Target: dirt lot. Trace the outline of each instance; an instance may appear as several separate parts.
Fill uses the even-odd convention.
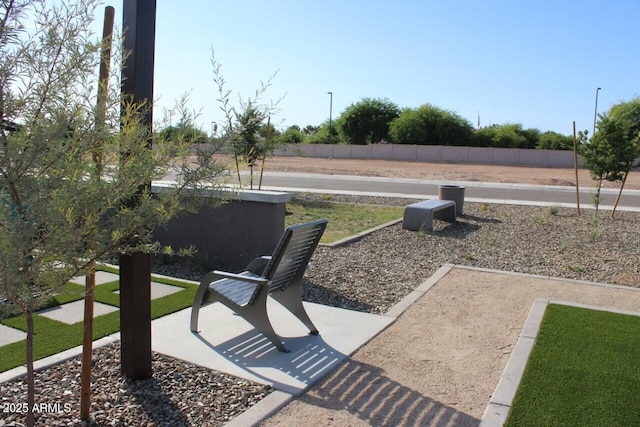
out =
[[[475,164],[453,164],[374,160],[333,159],[298,157],[275,157],[267,159],[264,171],[271,172],[287,172],[369,176],[442,180],[457,181],[473,181],[549,185],[576,186],[576,175],[574,169],[521,167]],[[625,184],[625,189],[640,189],[640,171],[636,170],[630,173]],[[588,169],[580,169],[578,175],[578,182],[580,186],[591,187],[595,186],[595,182],[590,178]],[[620,183],[613,183],[605,182],[604,187],[619,188]]]

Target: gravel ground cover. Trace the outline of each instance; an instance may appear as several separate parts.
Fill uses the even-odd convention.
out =
[[[559,208],[466,203],[465,213],[456,224],[434,221],[434,231],[414,232],[405,230],[398,224],[380,230],[355,243],[339,247],[319,246],[306,276],[303,298],[308,301],[373,313],[384,313],[445,263],[450,263],[494,269],[609,283],[639,287],[640,260],[640,213],[618,212],[615,219],[609,219],[609,212],[601,212],[597,226],[590,210],[577,217],[575,210]],[[119,377],[119,347],[115,344],[96,351],[93,409],[95,416],[94,425],[117,426],[139,425],[158,426],[218,426],[240,413],[269,393],[272,389],[184,363],[158,354],[154,355],[154,379],[129,383]],[[47,396],[47,402],[64,402],[70,404],[71,411],[41,414],[38,425],[72,425],[77,422],[79,402],[79,361],[73,360],[38,373],[38,396]],[[199,281],[203,268],[195,260],[156,264],[155,272]],[[356,196],[297,194],[295,197],[357,203],[407,205],[415,200]],[[0,404],[25,402],[26,388],[22,380],[0,385]],[[22,415],[0,413],[0,418],[7,426],[19,423]]]

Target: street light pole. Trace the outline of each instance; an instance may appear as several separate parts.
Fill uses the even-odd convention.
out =
[[[332,101],[333,93],[330,91],[326,93],[330,95],[330,106],[329,125],[329,143],[332,143]]]
[[[596,129],[597,110],[598,98],[598,94],[601,89],[599,86],[596,90],[595,101],[594,121],[593,127],[593,131],[592,138],[595,133]]]

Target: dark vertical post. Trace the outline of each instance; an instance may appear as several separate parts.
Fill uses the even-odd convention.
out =
[[[121,365],[123,374],[133,379],[144,379],[152,376],[151,359],[151,309],[150,278],[151,264],[149,254],[135,253],[120,256],[120,309],[121,331]],[[156,0],[123,0],[123,11],[124,48],[129,54],[125,61],[122,76],[122,88],[124,99],[138,103],[146,103],[144,122],[151,132],[152,122],[152,114],[154,63],[155,33]]]

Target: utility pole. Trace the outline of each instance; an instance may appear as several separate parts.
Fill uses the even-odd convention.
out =
[[[595,134],[596,130],[597,110],[598,98],[598,94],[601,89],[599,86],[596,90],[595,101],[594,121],[593,127],[593,131],[592,138],[594,134]]]
[[[329,143],[332,143],[332,101],[333,93],[330,91],[326,93],[330,95],[330,105],[329,124]]]

